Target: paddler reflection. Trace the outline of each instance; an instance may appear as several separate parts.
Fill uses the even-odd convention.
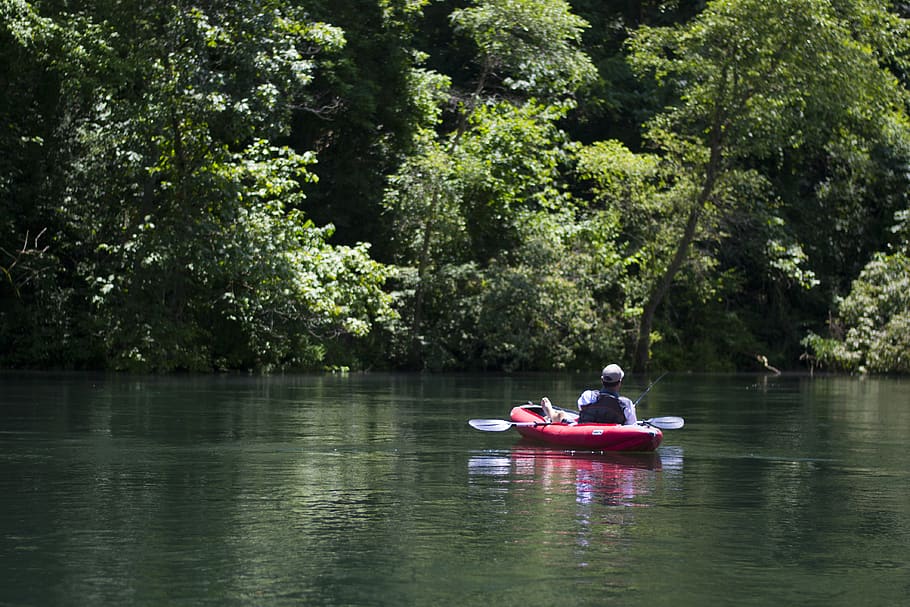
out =
[[[571,517],[575,524],[576,546],[586,550],[593,541],[603,545],[618,541],[624,534],[623,529],[634,522],[638,508],[651,505],[649,498],[655,490],[663,470],[663,462],[659,451],[643,453],[613,452],[581,452],[561,451],[531,446],[512,449],[512,457],[516,469],[533,468],[535,476],[545,485],[547,494],[554,496],[574,489],[575,503]],[[585,557],[578,555],[584,564]],[[564,509],[566,515],[571,514]]]
[[[678,477],[682,471],[682,450],[678,447],[664,447],[654,452],[592,452],[567,450],[521,442],[509,451],[486,452],[471,457],[468,463],[469,474],[498,477],[513,489],[525,488],[543,492],[549,499],[556,500],[570,491],[574,492],[576,502],[580,504],[598,503],[609,506],[649,506],[645,497],[667,481]]]

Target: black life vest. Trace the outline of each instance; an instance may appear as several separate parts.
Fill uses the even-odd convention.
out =
[[[581,408],[578,423],[609,423],[624,424],[626,420],[622,405],[618,397],[610,393],[600,391],[598,400]]]

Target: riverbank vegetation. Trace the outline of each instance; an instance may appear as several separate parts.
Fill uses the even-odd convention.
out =
[[[825,369],[910,373],[910,243],[907,8],[881,0],[746,0],[623,2],[576,0],[263,0],[153,3],[119,0],[84,2],[0,0],[0,347],[0,366],[98,368],[142,371],[353,368],[456,370],[597,369],[607,360],[627,361],[627,367],[698,370]]]

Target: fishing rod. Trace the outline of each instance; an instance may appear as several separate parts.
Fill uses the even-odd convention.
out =
[[[660,381],[668,372],[664,372],[664,373],[651,383],[645,390],[633,403],[633,405],[637,406],[641,399],[650,391],[652,387]]]

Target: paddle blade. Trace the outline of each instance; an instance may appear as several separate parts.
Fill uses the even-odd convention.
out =
[[[645,420],[645,423],[664,430],[669,430],[682,428],[684,425],[684,420],[682,417],[672,416],[666,416],[664,417],[658,417]]]
[[[478,430],[492,432],[497,432],[509,430],[513,426],[513,422],[503,420],[491,419],[472,419],[468,421],[469,425]]]

